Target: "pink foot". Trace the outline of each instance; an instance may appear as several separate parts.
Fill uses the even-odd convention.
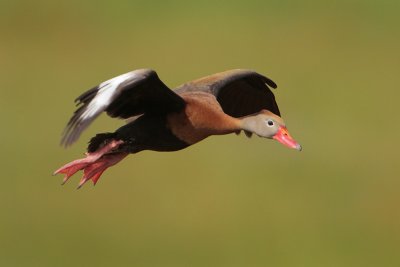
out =
[[[124,142],[120,140],[116,141],[114,140],[108,144],[97,151],[93,153],[86,153],[86,158],[76,160],[69,163],[63,166],[54,172],[54,175],[62,173],[65,174],[62,184],[66,183],[70,177],[80,170],[84,169],[84,175],[81,180],[78,187],[79,188],[88,180],[92,179],[92,180],[95,185],[102,173],[108,168],[114,165],[120,161],[129,154],[123,153],[107,154]]]
[[[120,161],[128,155],[128,153],[120,153],[116,154],[111,154],[102,156],[102,157],[93,163],[84,168],[84,174],[80,181],[79,186],[78,184],[78,189],[84,185],[88,180],[92,180],[93,184],[95,185],[102,174],[106,169],[114,165]]]

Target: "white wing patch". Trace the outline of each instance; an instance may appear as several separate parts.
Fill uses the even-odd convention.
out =
[[[145,69],[141,69],[126,73],[108,80],[102,83],[98,87],[98,91],[94,97],[87,105],[84,109],[81,114],[75,114],[76,117],[73,117],[65,130],[61,143],[68,146],[75,142],[79,137],[82,132],[86,129],[93,120],[99,116],[102,112],[106,110],[109,105],[118,97],[121,92],[121,84],[129,80],[130,81],[139,80],[144,78],[148,75],[151,70]]]
[[[135,73],[129,72],[116,77],[111,79],[104,82],[99,85],[99,90],[94,98],[89,104],[85,111],[80,117],[84,120],[92,118],[96,116],[107,108],[108,105],[110,105],[117,95],[116,91],[120,85],[122,83],[135,75]]]

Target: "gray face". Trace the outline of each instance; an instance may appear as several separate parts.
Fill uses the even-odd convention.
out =
[[[277,133],[280,127],[285,125],[282,119],[278,116],[268,111],[265,110],[254,116],[250,116],[243,119],[243,125],[246,130],[252,132],[260,137],[271,138]]]
[[[255,121],[256,122],[255,133],[256,134],[262,137],[268,138],[272,138],[278,131],[279,127],[281,126],[277,120],[273,116],[265,114],[260,114],[256,116]]]
[[[241,120],[241,125],[243,130],[254,133],[261,137],[272,138],[276,140],[286,146],[301,151],[302,148],[300,144],[295,141],[290,135],[283,120],[278,116],[266,110],[262,110],[260,113],[246,117]]]

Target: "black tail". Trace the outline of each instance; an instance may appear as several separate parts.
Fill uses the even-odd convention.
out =
[[[96,134],[89,142],[89,144],[87,150],[90,153],[94,152],[99,149],[105,145],[114,138],[115,138],[115,133],[99,133],[101,134]]]

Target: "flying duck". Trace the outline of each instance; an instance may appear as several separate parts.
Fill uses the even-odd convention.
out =
[[[174,90],[169,89],[159,78],[156,72],[150,69],[139,69],[121,75],[106,81],[80,95],[75,101],[79,106],[67,124],[62,137],[61,144],[66,147],[76,142],[81,134],[101,113],[105,112],[112,118],[126,119],[127,123],[114,132],[100,133],[90,139],[85,158],[73,161],[56,170],[54,174],[65,174],[63,185],[76,171],[83,170],[84,174],[80,181],[78,188],[91,179],[94,185],[106,169],[116,164],[127,156],[144,150],[163,151],[175,151],[183,149],[200,141],[212,135],[221,135],[233,133],[239,134],[242,130],[249,138],[253,134],[266,138],[274,139],[287,146],[301,151],[301,146],[290,135],[283,120],[271,89],[278,87],[272,80],[252,70],[238,69],[218,73],[185,83]]]

